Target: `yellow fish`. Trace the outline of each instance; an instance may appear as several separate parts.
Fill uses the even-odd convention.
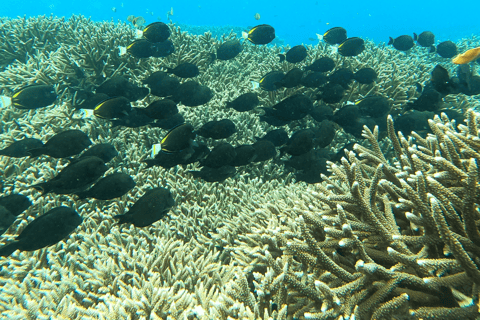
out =
[[[479,47],[468,50],[462,54],[460,54],[456,56],[451,60],[455,64],[466,64],[479,58],[480,58],[480,47]]]

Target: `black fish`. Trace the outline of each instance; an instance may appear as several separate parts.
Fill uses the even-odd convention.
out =
[[[357,105],[346,105],[340,109],[335,112],[333,120],[343,128],[345,132],[349,133],[353,135],[358,138],[360,138],[362,133],[363,128],[366,124],[366,126],[373,130],[374,126],[378,124],[376,122],[373,118],[366,116],[362,116],[359,109]]]
[[[321,153],[312,150],[307,153],[303,154],[299,156],[292,156],[289,160],[285,161],[285,165],[292,167],[300,171],[296,172],[295,177],[297,181],[303,181],[307,183],[318,183],[322,181],[320,174],[324,174],[328,175],[327,166],[327,160],[323,158]]]
[[[230,165],[236,157],[236,152],[234,147],[228,143],[221,143],[214,148],[204,160],[200,162],[202,166],[214,168],[219,168],[225,165]]]
[[[452,81],[448,72],[445,68],[440,65],[434,66],[431,76],[431,82],[435,90],[444,95],[447,95],[453,93],[457,93],[456,90],[457,85]],[[433,110],[428,110],[431,111]]]
[[[197,135],[207,138],[218,139],[222,139],[227,138],[237,132],[235,125],[231,120],[227,119],[223,119],[218,121],[210,121],[204,124],[201,128],[196,131]]]
[[[333,45],[341,43],[347,39],[347,32],[344,28],[340,27],[335,27],[326,31],[323,36],[323,40],[329,44]]]
[[[132,108],[129,99],[122,96],[117,97],[113,97],[103,101],[96,106],[94,110],[94,115],[100,118],[105,119],[117,119],[126,116],[130,112]]]
[[[81,104],[73,106],[77,109],[88,109],[92,110],[100,103],[110,97],[106,94],[102,93],[96,93],[88,96]]]
[[[170,31],[169,26],[162,22],[155,22],[150,24],[143,29],[143,36],[148,40],[154,43],[166,41],[169,37],[170,35]]]
[[[345,151],[352,150],[353,150],[353,146],[354,146],[356,142],[351,142],[347,143],[335,153],[334,152],[331,156],[330,154],[330,160],[333,162],[339,162],[343,156],[344,157],[346,156]],[[398,130],[394,131],[397,132],[397,131]],[[395,123],[396,125],[396,122]]]
[[[277,147],[281,146],[288,142],[289,136],[288,138],[288,133],[284,130],[286,129],[280,128],[282,129],[276,129],[269,131],[266,135],[261,138],[257,138],[257,140],[267,140],[271,142]]]
[[[423,47],[427,47],[431,48],[434,45],[435,41],[435,36],[432,32],[428,31],[424,31],[418,35],[415,33],[414,34],[414,39],[417,43],[418,44]]]
[[[333,115],[333,111],[332,108],[324,104],[318,106],[313,108],[310,112],[311,117],[315,120],[319,122],[321,122],[324,120],[328,120],[332,119]]]
[[[345,68],[342,68],[338,69],[329,76],[329,80],[330,84],[339,84],[346,89],[348,88],[349,84],[353,81],[354,77],[354,73],[349,69]]]
[[[195,64],[189,63],[182,63],[173,68],[167,68],[167,73],[172,73],[177,76],[181,78],[191,78],[196,76],[200,73],[198,68]]]
[[[166,130],[170,130],[186,122],[182,114],[178,113],[168,118],[161,120],[157,120],[154,122],[149,124],[153,127],[158,127]]]
[[[235,167],[247,165],[252,162],[252,161],[256,156],[255,152],[256,152],[255,148],[251,145],[242,145],[235,147],[235,149],[236,155],[234,159],[230,164],[230,165]]]
[[[273,84],[275,85],[275,86],[279,88],[279,87],[292,88],[297,86],[301,84],[301,82],[303,75],[303,71],[298,68],[294,68],[287,72],[287,73],[281,80]]]
[[[301,84],[304,86],[310,88],[317,88],[327,83],[328,82],[328,78],[324,73],[320,72],[312,72],[308,74],[303,78],[302,77]]]
[[[242,47],[239,40],[231,40],[223,43],[217,48],[216,58],[220,60],[229,60],[234,58],[242,51]]]
[[[414,46],[414,42],[413,38],[409,35],[402,35],[394,39],[390,36],[389,39],[388,45],[393,45],[394,48],[400,51],[407,51],[413,47]]]
[[[333,70],[335,67],[335,62],[332,58],[328,57],[323,57],[316,60],[310,65],[305,68],[305,70],[310,70],[316,72],[327,72]]]
[[[86,148],[92,144],[92,143],[88,136],[83,132],[79,130],[68,130],[57,134],[52,137],[41,147],[28,150],[31,158],[37,157],[43,155],[48,155],[54,158],[65,158],[73,156],[78,154]]]
[[[258,45],[262,45],[270,43],[275,37],[275,31],[273,27],[269,25],[265,24],[264,24],[253,27],[249,32],[248,30],[247,39],[248,40],[254,44]]]
[[[170,40],[165,40],[167,41],[155,43],[151,46],[153,46],[153,52],[152,57],[158,57],[156,58],[166,57],[175,52],[175,48],[173,42]]]
[[[6,208],[9,212],[15,216],[17,216],[27,209],[27,208],[31,206],[32,204],[28,197],[20,194],[11,194],[6,196],[0,197],[0,206],[2,206]]]
[[[132,108],[125,116],[120,118],[111,120],[112,124],[112,128],[118,126],[122,126],[132,128],[136,128],[140,127],[145,126],[151,123],[154,119],[144,114],[144,108]]]
[[[435,111],[441,108],[443,104],[443,95],[436,90],[432,88],[423,91],[421,95],[413,103],[407,104],[406,110],[413,109],[420,111]]]
[[[285,120],[277,118],[274,114],[275,114],[275,109],[271,108],[260,108],[265,111],[265,115],[263,115],[259,117],[260,121],[263,121],[273,126],[278,127],[284,126],[291,122],[289,121],[291,120]]]
[[[97,157],[84,157],[72,162],[53,178],[51,180],[31,186],[37,190],[42,191],[42,195],[51,192],[58,194],[68,194],[82,191],[96,181],[108,169],[103,160]]]
[[[418,133],[426,133],[431,131],[428,121],[429,119],[433,119],[435,113],[431,111],[423,111],[413,110],[405,114],[400,115],[394,119],[395,132],[401,131],[405,136],[410,135],[411,132],[414,131]]]
[[[26,157],[30,155],[29,150],[43,147],[43,142],[37,139],[31,138],[25,138],[14,142],[4,149],[0,150],[0,155],[5,156],[11,157],[18,158]]]
[[[181,152],[183,150],[191,147],[193,143],[193,140],[195,137],[194,129],[192,125],[188,123],[186,123],[178,126],[169,131],[165,137],[161,141],[161,151],[169,153]]]
[[[462,83],[460,87],[460,91],[464,94],[469,96],[478,95],[480,94],[480,77],[476,75],[473,75],[469,78],[468,83]]]
[[[308,152],[298,156],[291,156],[289,160],[284,161],[284,164],[295,169],[300,170],[309,170],[321,156],[321,153],[316,150],[312,150]]]
[[[151,57],[155,54],[156,50],[156,49],[153,43],[145,39],[137,39],[126,47],[126,52],[127,52],[133,56],[139,58],[147,58]]]
[[[258,106],[259,102],[258,96],[256,93],[252,92],[248,92],[241,95],[234,100],[230,102],[227,102],[227,106],[228,108],[232,108],[237,111],[240,112],[250,111],[251,110]]]
[[[333,121],[340,125],[340,126],[345,127],[349,125],[351,121],[353,121],[359,117],[360,117],[360,113],[359,109],[357,105],[345,105],[336,111],[333,117]]]
[[[362,53],[365,49],[365,44],[363,39],[356,37],[352,37],[354,38],[349,38],[344,41],[339,45],[338,49],[338,53],[345,57],[356,56]]]
[[[157,100],[149,104],[146,108],[142,109],[144,114],[149,117],[153,119],[163,120],[171,117],[177,114],[178,112],[177,104],[173,100],[167,99],[163,99],[161,100]]]
[[[7,209],[4,206],[0,205],[0,235],[1,235],[6,232],[11,225],[15,222],[16,218],[16,216],[14,215]]]
[[[192,81],[187,81],[181,84],[176,91],[175,95],[172,98],[173,101],[180,102],[186,106],[192,107],[201,105],[209,102],[213,96],[213,92],[209,87],[202,85],[195,81],[191,80]]]
[[[109,200],[120,197],[122,196],[135,187],[135,183],[131,176],[127,174],[123,173],[113,173],[101,179],[90,188],[89,190],[77,193],[78,199],[93,198],[100,200]]]
[[[272,113],[273,116],[281,120],[286,120],[290,121],[303,119],[310,111],[313,107],[313,103],[309,97],[303,94],[295,94],[286,98],[273,106],[274,111]]]
[[[316,147],[323,148],[327,147],[332,142],[335,137],[336,131],[336,127],[334,122],[327,120],[323,120],[319,125],[319,126],[311,128],[311,130],[315,133],[315,137],[314,142]]]
[[[188,158],[180,163],[183,165],[194,163],[206,158],[210,152],[210,150],[206,144],[202,142],[196,142],[192,147],[194,151]]]
[[[235,167],[227,165],[217,168],[204,167],[199,171],[187,171],[195,177],[199,177],[208,182],[221,182],[230,177],[233,177],[236,173]]]
[[[381,96],[368,96],[356,102],[355,104],[359,109],[361,115],[365,116],[369,116],[373,118],[380,117],[389,114],[391,108],[390,103],[385,97]]]
[[[134,84],[129,82],[126,77],[120,76],[115,76],[107,80],[97,87],[96,94],[101,93],[105,94],[110,97],[117,97],[122,96],[126,98],[131,102],[139,100],[145,98],[149,92],[148,88],[138,86]]]
[[[322,100],[326,103],[337,103],[341,101],[344,95],[345,91],[344,87],[342,85],[335,83],[328,83],[322,88],[322,92],[317,98],[323,99]]]
[[[130,223],[137,227],[146,227],[163,218],[175,204],[174,199],[169,190],[161,187],[157,187],[146,191],[146,192],[129,210],[126,214],[113,216],[118,220],[118,224]]]
[[[446,58],[452,58],[457,55],[457,47],[455,43],[451,41],[444,41],[437,45],[436,50],[436,51],[441,57]]]
[[[462,64],[457,66],[457,76],[452,78],[450,82],[451,82],[452,86],[452,93],[456,93],[460,92],[466,95],[471,96],[480,94],[480,77],[473,74],[473,69],[471,69],[469,64]]]
[[[356,72],[355,73],[353,77],[356,81],[362,84],[370,84],[374,82],[377,78],[378,77],[377,73],[374,69],[366,67],[361,69]]]
[[[54,103],[57,98],[57,95],[53,86],[49,85],[30,85],[17,90],[13,94],[11,102],[14,107],[21,109],[35,109],[45,107],[50,105]]]
[[[99,143],[101,144],[96,144],[92,146],[84,152],[81,154],[80,158],[93,156],[97,157],[101,159],[106,163],[108,162],[118,155],[118,152],[112,144],[108,143]]]
[[[277,153],[275,146],[271,141],[267,140],[259,140],[253,144],[253,146],[255,150],[255,158],[252,159],[252,162],[261,162],[269,160],[275,157]]]
[[[281,148],[281,152],[283,153],[285,152],[291,155],[300,155],[308,152],[313,149],[314,143],[315,133],[309,129],[303,129],[293,133],[285,147]]]
[[[259,87],[266,91],[272,91],[277,90],[277,88],[275,84],[283,79],[285,75],[282,71],[272,71],[263,76],[262,78],[259,82]]]
[[[76,211],[70,208],[61,206],[52,209],[34,220],[23,229],[19,236],[16,237],[15,241],[5,246],[0,249],[0,256],[8,256],[18,249],[22,251],[32,251],[56,244],[57,243],[65,238],[81,224],[82,219]]]
[[[307,56],[307,52],[306,48],[302,45],[298,45],[293,47],[285,54],[279,54],[280,59],[280,63],[281,62],[285,60],[290,63],[297,63],[303,61]]]
[[[180,81],[177,78],[169,76],[166,72],[158,71],[151,74],[148,78],[143,81],[143,83],[148,85],[151,94],[156,96],[161,97],[173,96],[177,89],[180,85]]]

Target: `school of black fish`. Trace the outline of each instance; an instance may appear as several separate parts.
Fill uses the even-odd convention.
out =
[[[385,130],[387,117],[391,112],[391,104],[388,97],[371,95],[336,110],[330,106],[343,100],[346,91],[353,82],[371,86],[377,79],[378,75],[374,65],[355,70],[339,67],[331,56],[322,56],[303,68],[293,66],[288,72],[273,70],[264,75],[258,83],[260,90],[275,91],[293,87],[298,90],[272,106],[261,106],[256,90],[239,95],[224,105],[238,112],[257,112],[260,120],[278,128],[272,130],[252,144],[236,145],[221,141],[212,149],[195,138],[222,140],[239,133],[233,119],[208,120],[200,127],[195,128],[184,120],[178,106],[196,107],[208,103],[215,94],[213,90],[195,80],[201,71],[195,63],[183,62],[174,67],[151,73],[140,87],[121,74],[109,78],[91,92],[83,92],[83,102],[75,108],[93,110],[93,115],[115,126],[131,128],[155,126],[169,131],[159,143],[159,150],[150,158],[144,160],[145,168],[160,166],[166,168],[197,163],[202,167],[197,171],[188,171],[192,177],[209,182],[221,182],[229,178],[234,178],[238,167],[271,160],[283,163],[287,171],[295,171],[297,181],[317,183],[322,181],[321,174],[328,175],[326,160],[339,161],[343,148],[337,153],[330,153],[327,148],[340,128],[359,139],[364,125]],[[66,129],[44,142],[30,137],[16,141],[0,151],[0,156],[21,158],[25,157],[36,158],[47,157],[68,159],[69,163],[51,179],[31,186],[43,194],[73,195],[79,200],[90,198],[101,200],[110,200],[123,196],[136,186],[134,179],[127,174],[119,172],[104,175],[109,168],[109,162],[119,154],[111,143],[94,144],[82,130]],[[480,94],[480,77],[474,74],[468,65],[460,65],[453,76],[440,64],[431,71],[431,79],[426,84],[417,83],[418,98],[404,107],[402,112],[394,114],[396,129],[407,135],[413,130],[424,136],[428,130],[427,120],[435,114],[445,112],[452,118],[462,121],[462,115],[443,108],[443,98],[448,95],[461,93],[469,96]],[[16,250],[33,251],[52,245],[64,239],[82,223],[83,219],[74,209],[61,206],[44,213],[27,225],[15,239],[0,249],[0,256],[8,256]],[[137,227],[146,227],[163,218],[175,204],[174,196],[166,187],[148,189],[125,213],[112,217],[120,224],[131,224]],[[142,37],[120,50],[120,54],[129,54],[139,59],[167,57],[177,49],[169,38],[171,33],[169,26],[160,21],[144,27]],[[212,64],[234,59],[242,52],[245,40],[259,46],[270,44],[275,38],[275,30],[271,25],[261,24],[244,33],[244,40],[229,40],[219,44],[215,53],[210,54]],[[417,45],[432,53],[448,59],[457,55],[457,48],[454,42],[444,41],[435,46],[435,36],[431,31],[426,31],[419,34],[398,36],[389,40],[388,45],[405,52]],[[12,105],[21,111],[46,107],[55,103],[57,95],[53,86],[35,83],[12,93]],[[336,48],[336,53],[344,57],[354,57],[363,53],[367,43],[359,37],[347,37],[347,29],[337,27],[327,30],[322,37],[323,41]],[[32,203],[25,195],[11,194],[0,197],[0,235],[6,232],[15,221]],[[296,65],[308,58],[308,49],[302,45],[298,45],[277,56],[281,63]],[[298,129],[290,137],[283,126],[308,116],[315,120],[315,127]],[[149,95],[159,97],[146,107],[133,107],[131,103],[143,99]],[[314,88],[314,94],[306,94],[300,88]]]

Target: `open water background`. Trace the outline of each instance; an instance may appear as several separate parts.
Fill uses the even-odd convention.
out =
[[[62,0],[15,0],[2,2],[0,9],[0,16],[16,17],[20,16],[53,15],[69,17],[73,14],[81,14],[96,20],[119,20],[126,21],[128,15],[143,16],[146,20],[146,24],[157,21],[168,22],[166,12],[173,8],[174,15],[169,18],[174,22],[189,25],[215,27],[236,26],[244,28],[264,23],[272,25],[276,30],[276,36],[291,45],[316,43],[316,33],[322,34],[331,27],[340,26],[346,28],[348,37],[357,36],[370,39],[378,43],[387,42],[389,36],[396,37],[403,34],[419,33],[426,30],[432,31],[436,36],[437,42],[471,37],[473,34],[480,35],[480,2],[472,0],[466,1],[423,1],[419,0],[393,1],[322,1],[318,0],[286,1],[262,1],[178,0],[174,1],[110,0],[103,1],[85,0],[68,1]],[[254,19],[255,13],[259,13],[261,17],[258,21]],[[116,12],[111,11],[116,7]]]

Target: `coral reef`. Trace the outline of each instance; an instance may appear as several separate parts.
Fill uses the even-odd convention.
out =
[[[6,107],[0,108],[1,147],[26,136],[45,140],[66,128],[83,130],[95,143],[110,142],[121,154],[110,163],[111,170],[130,174],[138,186],[116,201],[79,200],[67,195],[41,195],[28,186],[49,179],[69,163],[63,159],[0,158],[3,192],[27,194],[34,204],[18,218],[0,240],[1,246],[15,237],[32,220],[57,205],[73,207],[85,221],[67,240],[35,252],[18,252],[0,260],[0,313],[11,319],[348,319],[473,319],[478,318],[480,274],[480,218],[477,205],[480,115],[472,110],[479,104],[475,97],[452,95],[445,99],[454,109],[467,110],[467,123],[458,124],[444,116],[429,121],[432,134],[423,137],[415,133],[409,136],[394,132],[392,118],[388,119],[388,137],[382,140],[378,130],[364,129],[364,140],[357,140],[340,131],[330,147],[335,150],[348,140],[358,142],[340,163],[328,163],[331,175],[315,186],[296,182],[293,174],[285,171],[281,161],[252,164],[238,170],[237,176],[222,183],[207,183],[193,178],[187,171],[197,169],[197,165],[167,169],[159,167],[143,169],[141,162],[166,132],[158,128],[112,128],[106,120],[79,116],[73,108],[81,102],[83,94],[115,75],[122,75],[139,85],[152,72],[184,62],[197,63],[201,74],[195,80],[211,88],[215,95],[208,104],[193,108],[179,106],[180,113],[196,128],[208,121],[226,118],[234,120],[238,133],[224,140],[235,145],[253,142],[273,127],[261,122],[256,111],[241,113],[225,108],[226,102],[253,89],[251,84],[273,69],[288,71],[294,67],[276,57],[283,49],[277,46],[259,47],[245,42],[242,53],[230,62],[212,62],[210,56],[223,41],[237,37],[234,32],[222,35],[208,32],[198,36],[187,33],[181,27],[170,25],[176,52],[165,58],[138,59],[119,55],[118,46],[125,46],[135,38],[135,30],[124,23],[95,22],[78,15],[67,20],[54,17],[0,19],[0,32],[6,41],[0,44],[0,82],[4,96],[25,85],[35,83],[54,84],[59,97],[55,106],[27,111]],[[308,58],[297,66],[304,67],[323,55],[333,56],[338,68],[347,67],[355,71],[365,66],[375,66],[380,78],[373,85],[352,84],[343,100],[331,107],[335,109],[373,93],[389,99],[395,111],[416,98],[415,83],[427,81],[434,65],[446,62],[417,47],[406,54],[366,40],[367,50],[357,57],[343,58],[323,43],[308,47]],[[161,186],[170,188],[177,204],[166,218],[144,229],[115,226],[112,216],[124,213],[148,188]],[[300,89],[283,89],[276,92],[257,91],[262,106],[269,107]],[[314,124],[310,117],[290,123],[286,128],[289,133]],[[132,104],[144,107],[156,98],[149,96]],[[460,43],[460,49],[479,42],[477,38]],[[199,138],[211,147],[219,142]],[[314,95],[314,89],[302,89],[304,93]]]
[[[235,257],[253,276],[252,282],[255,287],[256,303],[245,299],[244,303],[260,306],[276,305],[280,308],[288,307],[287,315],[309,319],[335,319],[339,317],[361,319],[447,319],[458,318],[478,319],[479,283],[480,279],[478,194],[478,135],[479,115],[468,110],[468,123],[458,127],[445,116],[429,121],[433,134],[424,139],[416,134],[409,138],[394,133],[392,119],[388,120],[389,136],[398,161],[393,162],[385,159],[377,139],[379,134],[365,127],[363,135],[370,143],[369,149],[358,144],[344,158],[341,165],[330,163],[331,177],[324,177],[326,183],[310,188],[293,207],[289,208],[286,220],[274,222],[243,237],[242,243],[230,246],[231,251],[243,248]],[[277,205],[269,209],[279,214],[289,206]]]

